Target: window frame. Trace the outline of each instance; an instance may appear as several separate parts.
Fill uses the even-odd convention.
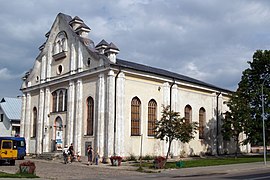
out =
[[[206,121],[206,112],[204,108],[202,106],[199,110],[199,128],[198,126],[199,134],[199,139],[205,139],[204,133],[205,129]]]
[[[139,98],[138,97],[134,97],[133,99],[132,97],[131,104],[131,136],[140,136],[141,134],[141,126],[140,128],[141,124],[141,102]]]
[[[37,123],[38,111],[36,107],[34,107],[33,110],[33,115],[32,119],[33,117],[32,122],[32,138],[35,138],[37,134],[35,133],[37,133],[36,129],[37,127]]]
[[[187,123],[192,123],[192,107],[190,105],[186,105],[184,110],[184,114],[186,116],[184,116],[186,124]]]
[[[148,103],[148,116],[147,131],[147,135],[150,136],[154,137],[156,134],[155,130],[157,118],[157,104],[155,100],[153,99],[151,99]]]
[[[87,99],[87,119],[86,123],[87,121],[86,125],[87,123],[86,130],[86,135],[91,136],[93,136],[94,132],[94,100],[90,95]]]

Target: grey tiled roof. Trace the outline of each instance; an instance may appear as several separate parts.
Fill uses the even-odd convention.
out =
[[[163,76],[174,79],[179,81],[186,82],[196,85],[199,85],[204,87],[211,88],[215,90],[224,92],[231,93],[232,91],[218,87],[214,85],[198,80],[190,77],[179,74],[166,70],[149,66],[144,65],[128,61],[120,59],[117,59],[116,65],[121,67],[140,71],[154,74]]]
[[[21,115],[21,106],[22,102],[20,98],[12,98],[4,97],[0,102],[0,108],[2,108],[3,112],[4,112],[8,119],[12,120],[16,120],[20,121]]]
[[[106,42],[103,38],[102,41],[97,44],[96,47],[102,46],[103,45],[108,46],[109,44],[110,43]]]

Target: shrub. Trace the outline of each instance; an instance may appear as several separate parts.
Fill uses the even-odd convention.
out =
[[[153,160],[154,158],[154,157],[150,155],[146,155],[142,157],[142,160]]]
[[[137,161],[137,159],[134,154],[130,154],[129,158],[128,156],[126,160],[129,161]]]

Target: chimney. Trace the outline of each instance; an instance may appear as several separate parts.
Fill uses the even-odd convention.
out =
[[[82,24],[78,27],[77,28],[75,31],[77,34],[84,38],[87,38],[88,37],[88,33],[89,33],[91,29],[86,25],[84,23]]]
[[[111,42],[107,48],[106,48],[104,52],[112,63],[116,63],[116,54],[120,53],[119,52],[119,49]]]
[[[77,16],[75,16],[69,23],[69,25],[73,28],[74,32],[80,25],[84,23],[83,20],[82,20]]]
[[[110,45],[103,39],[100,43],[97,44],[95,48],[97,49],[95,50],[98,50],[100,54],[104,54],[105,49]]]

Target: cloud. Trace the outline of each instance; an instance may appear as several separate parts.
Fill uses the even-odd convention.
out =
[[[7,68],[3,68],[1,69],[0,70],[0,80],[10,80],[19,78],[21,75],[15,75],[10,72]]]

